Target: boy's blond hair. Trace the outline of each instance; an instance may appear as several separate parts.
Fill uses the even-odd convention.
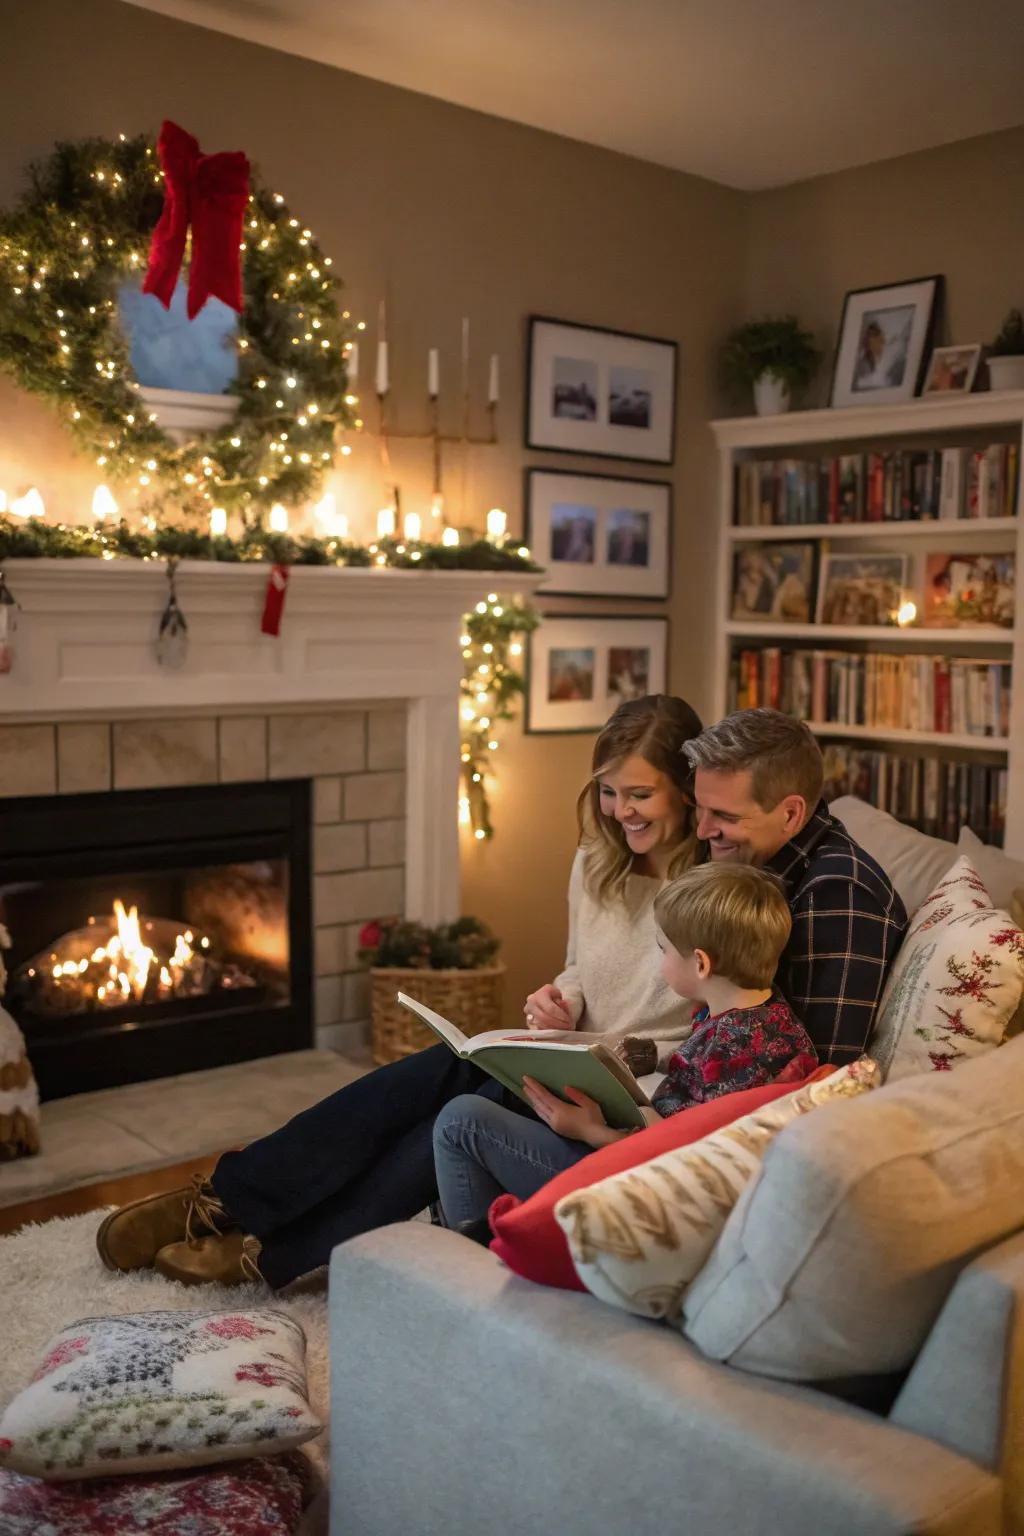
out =
[[[781,884],[775,876],[754,866],[707,864],[693,867],[661,889],[654,902],[655,920],[667,940],[680,954],[689,955],[699,948],[708,954],[715,974],[745,988],[767,988],[772,984],[781,953],[791,934],[791,915]]]

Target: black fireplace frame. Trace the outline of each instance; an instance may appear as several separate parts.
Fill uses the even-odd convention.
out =
[[[0,885],[52,875],[69,877],[170,870],[195,862],[204,864],[240,862],[256,858],[287,858],[289,865],[288,917],[290,986],[288,1000],[244,1009],[219,1007],[211,994],[211,1007],[170,1019],[145,1013],[139,1019],[69,1031],[59,1020],[48,1030],[34,1021],[27,1047],[43,1100],[115,1085],[143,1081],[306,1048],[313,1044],[311,787],[309,780],[281,780],[227,785],[189,786],[0,800]],[[173,806],[173,831],[156,834],[154,819]],[[95,1049],[102,1040],[112,1049]]]

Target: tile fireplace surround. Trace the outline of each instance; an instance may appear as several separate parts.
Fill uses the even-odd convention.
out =
[[[366,1036],[366,981],[356,968],[356,938],[362,921],[392,911],[434,922],[459,912],[457,805],[459,764],[458,703],[461,617],[500,580],[494,573],[292,569],[280,637],[265,637],[258,630],[268,568],[183,562],[177,572],[178,599],[189,623],[189,650],[183,667],[169,672],[156,661],[154,639],[167,588],[163,563],[38,560],[7,562],[7,578],[21,606],[14,670],[0,680],[0,795],[10,797],[291,778],[312,779],[315,1012],[318,1043],[351,1049]],[[530,590],[538,578],[516,578],[517,590]]]

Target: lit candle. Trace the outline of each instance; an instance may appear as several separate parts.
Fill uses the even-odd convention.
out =
[[[458,546],[460,542],[460,538],[458,529],[451,527],[443,529],[442,538],[442,544],[447,547],[454,547]]]
[[[428,352],[428,396],[432,399],[436,399],[439,394],[439,353],[437,348],[431,348]]]
[[[432,518],[437,519],[443,517],[444,507],[444,500],[443,495],[439,492],[435,492],[431,499],[430,514]]]
[[[353,342],[350,347],[347,358],[347,378],[349,385],[353,384],[357,381],[359,368],[359,347],[357,342]]]
[[[25,518],[41,517],[45,516],[45,507],[41,495],[35,487],[31,487],[23,496],[14,498],[10,506],[10,511],[12,515]]]
[[[271,507],[269,515],[269,526],[272,531],[280,533],[288,533],[289,523],[289,514],[287,508],[280,503],[275,503]]]
[[[501,508],[491,508],[487,514],[487,532],[489,540],[496,541],[504,537],[507,529],[507,515]]]
[[[407,512],[402,521],[402,531],[407,539],[414,543],[423,535],[423,521],[418,512]]]
[[[390,505],[379,509],[377,516],[377,537],[383,539],[394,535],[396,528],[396,517],[394,505]]]
[[[224,536],[227,532],[228,516],[226,509],[222,507],[213,507],[210,513],[210,534],[214,537]]]
[[[102,521],[109,516],[116,517],[118,513],[118,505],[112,494],[106,485],[102,484],[95,488],[92,500],[92,512],[97,521]],[[30,497],[34,492],[29,492]]]
[[[497,405],[499,398],[499,354],[492,354],[490,362],[488,400],[491,405]]]
[[[333,531],[336,514],[336,499],[333,493],[327,492],[312,508],[315,521],[326,531]]]

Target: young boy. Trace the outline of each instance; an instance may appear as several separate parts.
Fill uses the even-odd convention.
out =
[[[677,994],[699,1002],[690,1036],[670,1059],[667,1075],[655,1092],[651,1104],[664,1117],[722,1094],[769,1083],[783,1076],[796,1081],[811,1073],[817,1065],[816,1051],[802,1026],[771,986],[780,954],[790,936],[790,908],[775,876],[752,866],[707,863],[691,869],[661,890],[654,903],[663,978]],[[476,1093],[450,1101],[434,1125],[434,1155],[442,1209],[448,1226],[473,1228],[484,1218],[493,1199],[506,1190],[524,1200],[556,1174],[597,1148],[632,1133],[607,1126],[599,1106],[583,1093],[569,1089],[570,1104],[527,1077],[523,1085],[540,1123]],[[628,1052],[633,1071],[654,1068]]]

